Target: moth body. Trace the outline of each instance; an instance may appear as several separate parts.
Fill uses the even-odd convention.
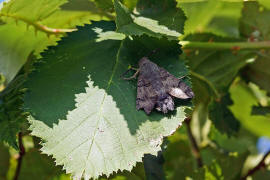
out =
[[[174,111],[174,102],[172,97],[174,97],[182,99],[186,99],[193,98],[194,94],[189,86],[184,83],[183,80],[177,78],[156,64],[151,61],[146,57],[143,57],[139,62],[139,75],[137,85],[137,93],[136,106],[137,110],[142,109],[149,115],[154,108],[164,113],[168,113],[168,111]]]

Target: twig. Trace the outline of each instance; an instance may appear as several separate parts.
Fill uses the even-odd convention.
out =
[[[48,35],[55,34],[53,35],[64,34],[68,32],[72,32],[77,30],[75,29],[59,29],[51,28],[41,24],[40,22],[35,22],[28,19],[27,18],[16,15],[4,13],[0,13],[0,17],[2,16],[9,17],[15,19],[16,23],[18,21],[22,21],[26,23],[27,25],[27,27],[31,25],[37,30],[42,31],[40,32],[44,32]]]
[[[253,169],[249,170],[247,174],[240,179],[242,180],[246,180],[247,178],[248,177],[254,174],[254,173],[262,168],[265,168],[267,164],[265,162],[266,158],[270,155],[270,151],[268,151],[264,156],[257,166],[256,165]]]
[[[191,143],[191,148],[194,156],[197,162],[197,164],[199,168],[203,166],[203,163],[201,157],[199,148],[194,136],[192,133],[190,124],[191,120],[191,117],[187,117],[189,118],[186,118],[184,122],[186,123],[187,127],[187,131],[189,139]]]
[[[183,49],[208,49],[223,50],[228,49],[233,50],[252,49],[270,49],[270,41],[252,42],[199,42],[185,41],[181,41],[180,44],[181,44]]]
[[[19,132],[18,136],[19,148],[19,156],[17,162],[18,162],[17,165],[15,173],[13,180],[18,180],[18,179],[20,172],[22,163],[23,157],[25,154],[25,150],[22,140],[22,132]]]

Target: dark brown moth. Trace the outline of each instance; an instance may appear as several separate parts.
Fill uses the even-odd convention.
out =
[[[129,79],[135,78],[139,73],[137,84],[137,91],[136,106],[137,110],[143,109],[149,115],[154,108],[164,113],[168,113],[168,111],[174,111],[174,102],[173,97],[183,99],[189,99],[194,97],[194,94],[190,87],[186,84],[184,82],[181,78],[177,78],[161,67],[151,61],[147,57],[143,57],[139,62],[139,68],[135,74],[130,78],[124,78]]]

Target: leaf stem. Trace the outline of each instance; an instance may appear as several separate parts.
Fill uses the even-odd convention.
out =
[[[189,118],[186,118],[184,122],[186,123],[187,127],[187,131],[189,139],[191,143],[191,148],[194,156],[197,162],[197,165],[199,168],[203,166],[203,164],[200,153],[199,147],[197,143],[193,134],[192,133],[191,127],[190,125],[191,121],[191,117],[187,117]]]
[[[57,29],[51,28],[41,24],[40,22],[34,22],[24,17],[23,17],[16,15],[4,13],[0,13],[0,17],[2,16],[9,17],[15,19],[15,21],[22,21],[26,23],[28,27],[29,26],[31,25],[35,27],[35,29],[40,31],[44,32],[49,35],[53,34],[57,35],[59,34],[63,34],[67,32],[71,32],[77,30],[75,29]]]
[[[19,132],[18,136],[19,148],[19,157],[17,161],[18,161],[15,173],[13,180],[18,180],[19,174],[20,174],[21,168],[23,157],[25,154],[25,150],[22,140],[22,132]]]
[[[262,168],[265,168],[267,164],[265,162],[266,158],[270,155],[270,151],[268,151],[263,157],[262,159],[253,169],[249,170],[247,174],[241,178],[241,180],[245,180],[250,176],[254,174],[254,173]]]
[[[200,42],[184,41],[180,41],[180,45],[181,44],[183,49],[207,49],[224,50],[229,49],[233,50],[252,49],[270,49],[270,41],[252,42]]]

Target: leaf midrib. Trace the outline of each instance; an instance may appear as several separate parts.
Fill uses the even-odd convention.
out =
[[[101,118],[103,117],[101,113],[103,108],[104,102],[107,96],[107,94],[105,91],[102,102],[100,106],[99,113],[98,112],[99,119],[96,124],[95,130],[92,141],[91,142],[91,143],[87,156],[85,163],[87,163],[87,161],[88,161],[92,150],[92,146],[94,142],[95,137],[97,132],[98,127],[100,123]],[[106,90],[107,92],[110,89],[114,75],[115,75],[118,65],[119,61],[120,51],[123,45],[123,40],[122,40],[118,50],[117,53],[115,63],[113,68],[112,73],[107,85]],[[85,167],[83,171],[85,174],[86,167]],[[107,165],[105,164],[104,164],[105,166]]]

